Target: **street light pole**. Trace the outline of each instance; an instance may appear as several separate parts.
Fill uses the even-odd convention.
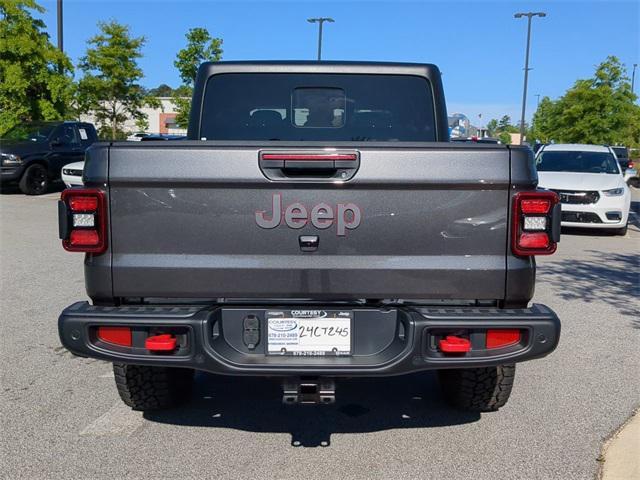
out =
[[[539,106],[540,98],[541,95],[540,94],[536,94],[537,102],[536,106],[538,107]]]
[[[522,13],[523,12],[514,14],[514,18],[521,18],[526,16],[528,20],[527,33],[527,39],[525,59],[523,96],[521,117],[520,126],[520,144],[522,145],[524,141],[525,125],[526,99],[527,95],[528,76],[529,68],[530,39],[531,35],[531,26],[532,18],[536,16],[541,17],[546,17],[546,13],[542,12],[530,12]]]
[[[632,74],[631,89],[632,93],[635,93],[634,89],[635,79],[635,72],[638,64],[636,63],[633,64]]]
[[[57,0],[57,40],[58,48],[62,53],[63,49],[63,9],[62,0]]]
[[[317,18],[310,18],[306,20],[310,23],[319,23],[318,46],[318,51],[317,60],[320,61],[321,59],[322,43],[323,23],[325,22],[334,23],[334,19],[327,17],[321,17]]]

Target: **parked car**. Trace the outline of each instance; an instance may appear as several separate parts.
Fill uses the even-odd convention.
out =
[[[629,159],[629,149],[624,146],[610,146],[611,149],[616,157],[619,164],[623,173],[629,168],[634,168],[633,162]]]
[[[613,230],[620,235],[626,235],[631,199],[630,191],[625,181],[612,148],[607,146],[575,144],[555,144],[546,146],[540,150],[536,158],[536,166],[538,173],[540,187],[552,190],[559,194],[562,207],[562,226],[597,228]]]
[[[153,134],[141,132],[137,132],[137,133],[130,134],[126,139],[128,141],[140,141],[144,138]]]
[[[638,172],[633,162],[630,158],[629,154],[629,150],[627,147],[619,146],[612,146],[611,148],[615,154],[624,176],[625,181],[629,186],[638,187]]]
[[[82,160],[88,147],[97,140],[96,130],[92,124],[84,122],[64,121],[66,122],[48,122],[19,125],[8,131],[0,141],[0,180],[2,184],[17,183],[22,192],[29,195],[37,195],[46,193],[50,182],[60,180],[62,167],[68,164]]]
[[[454,142],[467,142],[485,144],[499,144],[501,143],[498,138],[488,137],[460,137],[456,138],[452,138],[451,141]]]
[[[141,141],[169,141],[184,140],[186,137],[183,135],[160,134],[157,135],[153,134],[155,135],[149,135],[141,139]]]
[[[84,190],[65,189],[58,210],[61,242],[68,251],[85,252],[85,285],[92,305],[82,300],[63,310],[58,323],[62,345],[74,354],[113,362],[116,385],[123,402],[136,410],[167,408],[189,398],[195,370],[233,376],[248,375],[281,378],[283,403],[332,404],[335,398],[335,378],[398,375],[436,369],[446,399],[456,407],[471,411],[496,411],[508,401],[517,363],[546,356],[556,348],[560,335],[560,320],[550,308],[530,303],[535,287],[535,255],[554,254],[559,238],[560,207],[556,193],[537,189],[532,150],[525,146],[450,144],[441,74],[435,65],[344,62],[209,62],[199,67],[187,140],[162,144],[122,142],[101,144],[89,150]]]
[[[535,155],[536,154],[539,153],[538,152],[545,144],[537,142],[531,146],[531,147]]]
[[[67,188],[83,186],[82,178],[84,166],[84,161],[69,164],[63,167],[61,175],[62,180]]]

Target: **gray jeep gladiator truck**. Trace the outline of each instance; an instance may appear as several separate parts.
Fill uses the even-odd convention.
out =
[[[181,142],[99,143],[88,149],[84,174],[85,189],[64,190],[59,206],[59,229],[64,249],[85,253],[86,291],[92,302],[78,302],[65,309],[58,320],[61,343],[74,354],[113,362],[117,388],[125,404],[140,410],[170,407],[188,398],[196,369],[216,374],[278,377],[282,382],[284,403],[333,403],[336,378],[398,375],[436,369],[445,399],[456,407],[477,411],[495,411],[509,400],[517,362],[543,357],[557,347],[561,323],[547,306],[529,303],[534,293],[535,255],[553,254],[560,236],[560,207],[556,194],[538,189],[531,149],[493,144],[449,143],[446,105],[438,68],[427,64],[331,62],[223,62],[202,64],[197,75],[187,139]]]

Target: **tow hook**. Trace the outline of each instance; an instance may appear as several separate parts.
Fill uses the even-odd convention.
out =
[[[326,405],[335,403],[335,382],[333,378],[323,377],[290,377],[283,380],[283,403],[288,405],[299,404],[324,404]]]
[[[439,347],[442,352],[446,354],[457,354],[469,352],[471,349],[471,342],[466,338],[453,335],[448,335],[444,339],[439,340]]]
[[[145,348],[152,352],[171,352],[176,348],[177,342],[175,337],[169,334],[162,334],[151,336],[146,338],[145,343]]]

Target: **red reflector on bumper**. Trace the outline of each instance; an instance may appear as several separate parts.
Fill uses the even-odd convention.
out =
[[[169,334],[162,334],[148,337],[145,341],[145,348],[150,351],[171,351],[175,349],[177,343],[176,338]]]
[[[102,341],[113,344],[124,346],[132,346],[132,340],[131,329],[128,327],[122,327],[102,326],[97,329],[97,337]]]
[[[447,353],[462,353],[471,351],[471,344],[469,340],[465,338],[454,336],[449,335],[443,339],[439,340],[439,347],[442,352]]]
[[[486,349],[492,349],[499,348],[517,344],[520,340],[521,335],[519,330],[515,329],[497,329],[495,330],[488,330],[486,337]]]
[[[550,244],[549,239],[547,233],[521,233],[518,244],[520,248],[539,249],[543,249],[548,248]]]
[[[70,246],[95,246],[100,243],[100,239],[97,231],[93,230],[72,230],[70,234],[69,240]]]

